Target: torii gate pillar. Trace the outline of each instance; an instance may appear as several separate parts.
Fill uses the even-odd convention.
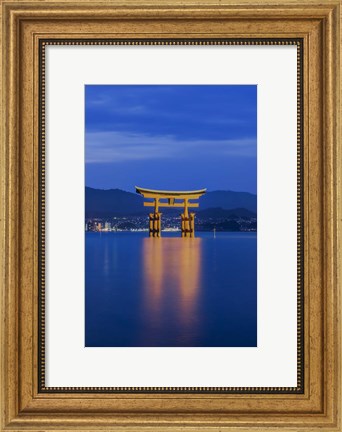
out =
[[[182,237],[191,237],[191,238],[195,237],[195,228],[194,223],[195,217],[195,213],[189,213],[188,208],[189,204],[187,199],[185,199],[184,202],[184,212],[181,216],[181,233]]]
[[[159,212],[149,213],[149,236],[152,237],[160,237],[161,235],[161,217],[162,213]]]

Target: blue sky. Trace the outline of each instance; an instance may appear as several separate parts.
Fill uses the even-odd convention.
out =
[[[256,193],[257,159],[257,87],[252,85],[85,85],[85,140],[86,186],[104,189],[117,188],[133,192],[135,185],[147,188],[178,190],[198,189],[205,187],[209,190],[230,190]]]

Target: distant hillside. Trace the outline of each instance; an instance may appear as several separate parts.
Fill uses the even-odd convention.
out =
[[[216,208],[211,208],[198,211],[197,210],[197,215],[198,217],[207,218],[229,218],[233,219],[240,218],[254,218],[256,217],[256,213],[250,211],[244,208],[239,208],[227,210],[220,207],[214,207]]]
[[[245,192],[221,191],[212,191],[204,195],[200,200],[200,209],[215,208],[220,207],[220,208],[229,210],[230,209],[242,208],[246,209],[255,213],[257,212],[257,196],[253,194]]]
[[[143,214],[147,213],[148,209],[143,207],[143,197],[135,193],[128,192],[118,189],[103,190],[85,187],[85,216],[88,218],[102,218],[138,214]],[[203,196],[199,200],[200,205],[198,213],[208,209],[213,212],[221,212],[225,210],[234,211],[239,211],[238,217],[244,217],[240,214],[245,214],[245,217],[253,217],[256,212],[257,206],[257,199],[256,195],[244,192],[222,191],[208,192]],[[252,215],[247,213],[252,212]]]
[[[127,192],[119,189],[114,189],[104,190],[87,187],[85,189],[85,216],[88,218],[96,218],[94,217],[103,218],[108,217],[128,215],[142,212],[146,209],[143,208],[141,196],[134,193]]]

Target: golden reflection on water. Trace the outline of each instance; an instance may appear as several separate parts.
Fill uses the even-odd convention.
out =
[[[166,316],[172,318],[186,337],[186,332],[196,327],[198,298],[201,281],[201,267],[202,239],[198,238],[145,238],[143,243],[144,305],[144,313],[155,328],[159,327]]]

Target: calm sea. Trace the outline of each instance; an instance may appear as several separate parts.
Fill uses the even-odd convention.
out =
[[[163,238],[148,238],[147,232],[117,232],[99,233],[87,232],[85,236],[85,265],[86,271],[85,338],[87,347],[248,347],[257,346],[257,233],[216,233],[216,238],[210,233],[197,233],[196,239],[181,239],[179,233],[163,233]]]

